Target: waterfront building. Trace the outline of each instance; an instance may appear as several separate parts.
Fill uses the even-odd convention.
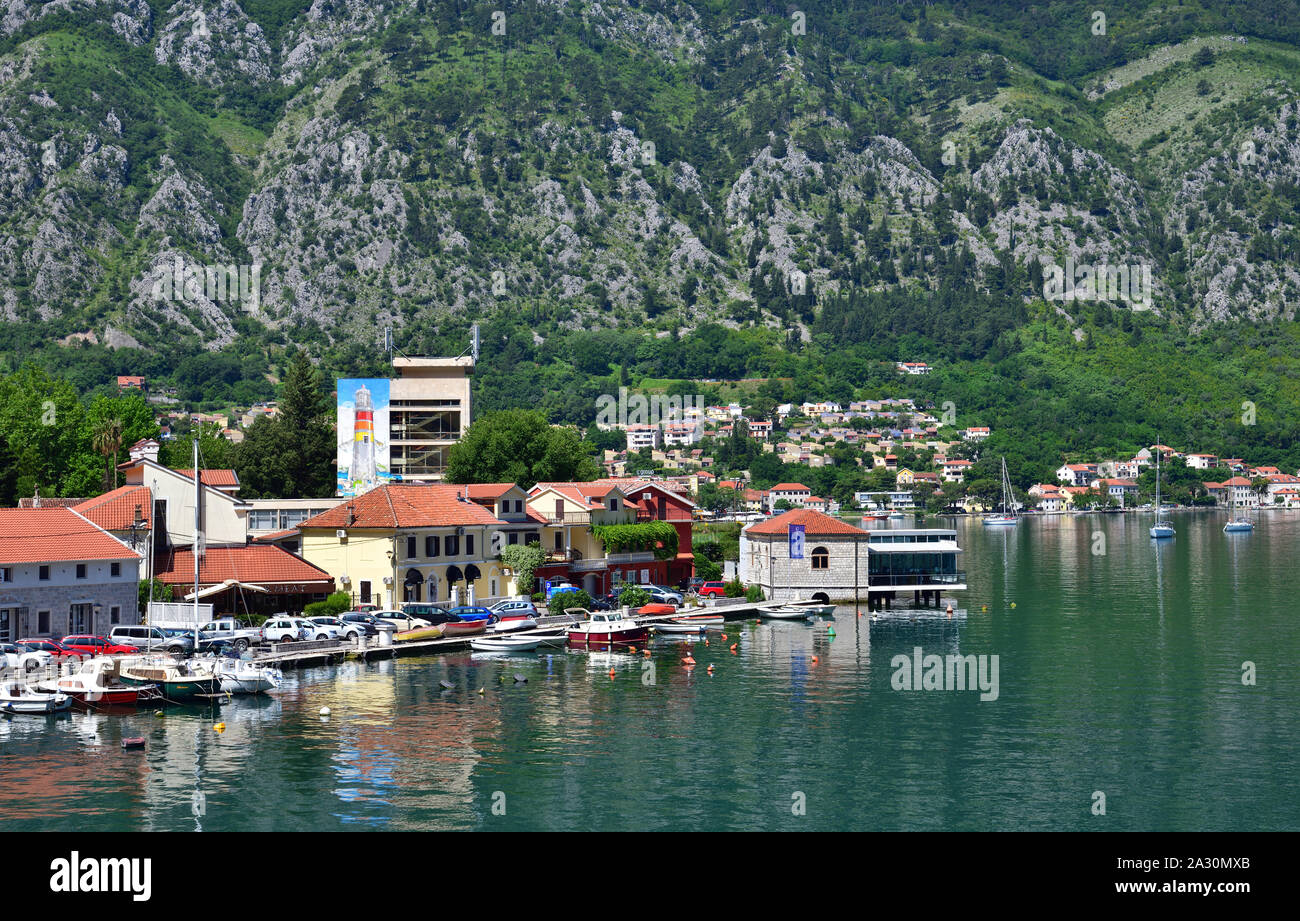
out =
[[[794,506],[802,506],[812,493],[810,488],[800,483],[779,483],[772,487],[767,493],[768,509],[769,514],[774,511],[778,502],[784,500]]]
[[[138,624],[138,585],[142,555],[74,509],[55,506],[25,509],[0,509],[0,643],[27,637],[60,637],[70,634],[108,634],[113,626]]]
[[[360,603],[376,603],[391,608],[403,602],[432,602],[481,603],[514,594],[497,556],[503,545],[541,541],[541,521],[526,512],[515,512],[513,503],[525,498],[514,484],[482,484],[472,487],[443,484],[386,484],[352,498],[299,524],[302,558],[331,575]],[[509,499],[511,510],[506,517],[498,517],[493,508]]]
[[[547,564],[538,576],[543,579],[568,579],[593,595],[608,594],[617,583],[676,585],[693,575],[692,532],[695,503],[663,483],[645,478],[612,478],[586,483],[537,483],[529,493],[529,506],[538,517],[545,519]],[[677,551],[671,558],[663,558],[663,547],[612,551],[592,532],[593,527],[613,524],[644,524],[654,521],[670,522],[677,533]]]
[[[896,529],[868,531],[810,509],[797,509],[745,527],[740,536],[740,580],[760,586],[768,600],[783,601],[809,597],[823,602],[852,600],[856,597],[872,605],[892,603],[902,593],[911,592],[917,602],[938,602],[943,592],[965,590],[965,573],[958,568],[956,531],[944,529]],[[802,528],[802,540],[791,540],[791,526]]]

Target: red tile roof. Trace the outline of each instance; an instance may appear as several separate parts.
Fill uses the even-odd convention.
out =
[[[780,492],[801,491],[811,493],[810,488],[800,483],[779,483],[772,487],[770,492]]]
[[[468,484],[457,487],[466,491],[471,500],[491,499],[495,500],[517,486],[515,483],[486,483],[484,484]]]
[[[151,519],[152,501],[151,490],[145,485],[124,486],[95,498],[86,500],[75,506],[76,510],[98,526],[110,531],[130,529],[134,521],[137,504],[144,523],[144,527],[148,527]]]
[[[208,547],[200,560],[199,585],[210,585],[233,579],[241,582],[264,585],[329,582],[332,587],[333,579],[330,574],[276,545],[257,543],[239,547]],[[192,549],[179,549],[159,555],[155,562],[155,575],[160,581],[171,584],[192,585],[194,577],[194,559]]]
[[[482,505],[459,498],[461,487],[448,484],[414,485],[401,484],[380,486],[303,522],[299,529],[318,528],[337,529],[341,528],[382,529],[468,525],[499,525],[504,524]],[[356,516],[349,524],[349,513]]]
[[[201,469],[200,474],[200,480],[203,485],[214,487],[227,487],[240,485],[234,469]],[[192,480],[194,475],[193,468],[187,469],[176,469],[173,471],[187,478]]]
[[[19,497],[18,508],[38,508],[73,507],[87,500],[83,498],[59,497]],[[39,506],[35,504],[39,499]]]
[[[36,509],[0,509],[0,565],[95,560],[132,560],[140,557],[126,545],[73,510],[65,508],[40,508]]]
[[[807,536],[856,535],[868,533],[867,532],[823,513],[809,509],[795,509],[748,527],[745,532],[752,535],[777,536],[786,536],[791,525],[803,525]]]

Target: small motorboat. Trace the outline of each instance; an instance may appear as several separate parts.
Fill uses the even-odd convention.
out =
[[[698,613],[680,613],[670,619],[675,623],[683,623],[696,624],[706,626],[721,626],[726,623],[723,615],[710,612],[702,612]]]
[[[638,645],[644,643],[649,635],[649,628],[631,619],[625,619],[619,612],[588,612],[584,609],[572,609],[586,615],[585,619],[567,629],[569,645],[581,648],[612,648],[616,646]]]
[[[487,633],[501,634],[525,630],[535,629],[538,625],[537,621],[532,618],[511,618],[501,620],[495,623],[490,623],[487,629]]]
[[[527,635],[532,639],[537,640],[542,647],[564,647],[567,643],[567,630],[563,626],[553,628],[542,628],[536,631],[532,631]]]
[[[444,636],[444,625],[434,625],[419,627],[394,634],[393,639],[394,643],[411,642],[437,639]]]
[[[488,626],[488,620],[453,621],[442,625],[442,636],[446,638],[465,637],[484,634]]]
[[[810,616],[818,617],[829,616],[833,615],[836,606],[832,604],[810,604],[808,605],[796,605],[803,607],[808,612]]]
[[[72,698],[64,693],[39,691],[24,682],[11,680],[0,684],[0,713],[9,715],[20,714],[46,715],[70,710],[72,703]]]
[[[674,634],[698,635],[705,633],[708,628],[706,624],[699,623],[681,622],[674,620],[652,623],[649,628],[656,634]]]
[[[511,636],[484,636],[470,641],[471,648],[476,651],[489,652],[527,652],[535,650],[541,645],[541,640],[535,637]]]
[[[192,668],[189,663],[167,659],[153,660],[145,658],[120,660],[119,671],[123,683],[130,685],[157,685],[166,700],[174,702],[189,701],[206,696],[213,696],[219,693],[220,679],[215,675]]]
[[[657,603],[653,602],[644,605],[637,609],[635,614],[639,616],[655,616],[672,615],[676,614],[678,610],[677,606],[671,604]]]
[[[283,675],[281,671],[272,667],[258,665],[252,662],[226,657],[220,657],[213,659],[200,659],[190,660],[195,673],[207,673],[217,676],[219,691],[229,694],[255,694],[276,689],[283,683]]]
[[[802,606],[780,605],[771,605],[773,606],[759,607],[758,612],[759,616],[764,618],[784,620],[807,620],[813,616],[810,609]]]
[[[157,685],[127,685],[119,680],[118,661],[107,657],[99,657],[84,663],[76,673],[55,679],[39,682],[37,686],[38,690],[47,693],[61,693],[71,698],[74,705],[81,709],[91,709],[112,706],[134,706],[140,703],[160,699],[162,695]]]
[[[1223,530],[1225,533],[1248,532],[1253,531],[1254,527],[1254,522],[1248,518],[1233,518],[1224,525]]]

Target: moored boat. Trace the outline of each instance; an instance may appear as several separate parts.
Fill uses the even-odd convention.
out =
[[[38,690],[48,693],[59,693],[67,695],[78,708],[89,709],[111,706],[134,706],[142,702],[156,700],[161,697],[160,689],[155,685],[126,685],[119,680],[118,661],[111,658],[99,657],[84,663],[78,671],[70,675],[37,683]]]
[[[197,659],[191,661],[191,668],[198,674],[213,674],[218,680],[219,691],[229,694],[255,694],[279,688],[284,678],[280,670],[246,661],[224,657],[218,657],[214,659]]]
[[[449,622],[442,625],[442,636],[447,638],[472,636],[482,634],[486,631],[488,624],[487,620],[475,620],[473,621],[459,621]]]
[[[528,652],[537,649],[543,640],[535,637],[511,636],[484,636],[470,641],[471,648],[476,651],[493,652]]]
[[[393,637],[395,643],[409,642],[438,639],[444,636],[444,625],[432,625],[395,633]]]
[[[22,681],[10,680],[0,684],[0,714],[26,714],[41,715],[57,713],[70,709],[73,699],[64,693],[39,691]]]
[[[1254,525],[1253,521],[1248,518],[1233,518],[1225,524],[1223,530],[1226,533],[1245,532],[1253,531]]]
[[[188,663],[168,660],[152,660],[142,659],[138,661],[123,659],[120,666],[120,675],[123,683],[130,685],[157,685],[167,701],[187,701],[219,693],[220,680],[216,675],[203,673],[191,668]]]
[[[649,634],[649,628],[631,619],[625,619],[617,612],[587,612],[583,609],[578,609],[588,616],[584,620],[567,628],[568,641],[570,645],[582,648],[608,648],[638,644],[645,642]]]
[[[809,608],[801,606],[783,605],[771,605],[758,608],[759,617],[786,620],[804,620],[809,619],[813,616]]]

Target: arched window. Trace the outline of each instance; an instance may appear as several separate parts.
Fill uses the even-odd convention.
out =
[[[811,556],[811,567],[815,570],[824,570],[829,568],[829,555],[827,549],[821,546],[813,548]]]

